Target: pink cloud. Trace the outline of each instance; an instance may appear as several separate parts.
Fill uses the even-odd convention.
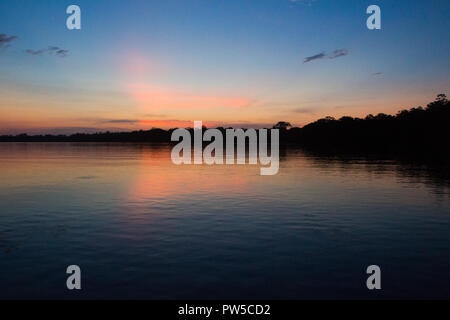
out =
[[[190,120],[141,120],[137,123],[143,127],[148,127],[168,129],[171,128],[192,128],[194,125],[194,121]],[[211,121],[207,120],[202,123],[204,127],[211,128],[215,128],[220,127],[229,128],[229,127],[236,128],[245,128],[243,129],[251,128],[255,129],[266,128],[270,128],[274,125],[271,123],[263,123],[241,122],[234,122]]]

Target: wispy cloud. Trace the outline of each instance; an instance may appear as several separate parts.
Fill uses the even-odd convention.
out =
[[[29,49],[25,50],[25,53],[35,56],[40,55],[46,52],[47,52],[52,55],[54,55],[60,57],[66,57],[69,52],[68,50],[63,49],[56,46],[50,46],[46,49],[41,49],[37,50]],[[6,34],[1,33],[3,34],[0,34],[0,48],[8,48],[13,41],[19,38],[15,35],[9,36]]]
[[[18,36],[9,36],[6,34],[0,34],[0,48],[6,48],[10,46],[10,43],[18,38]]]
[[[275,123],[263,123],[241,122],[232,122],[212,121],[207,121],[203,121],[203,125],[209,128],[215,128],[219,127],[228,128],[230,127],[235,128],[241,128],[245,129],[250,128],[258,129],[263,128],[271,128]],[[194,123],[192,120],[143,120],[138,123],[143,126],[157,128],[192,128]]]
[[[325,58],[325,56],[326,56],[324,52],[308,57],[304,58],[304,62],[302,63],[307,63],[311,61]]]
[[[55,46],[50,46],[46,49],[42,49],[38,50],[27,49],[25,52],[28,54],[36,56],[36,55],[40,55],[47,52],[48,53],[51,55],[54,55],[63,58],[67,56],[68,52],[69,51]]]
[[[340,57],[348,55],[348,50],[346,49],[338,49],[334,51],[333,52],[329,57],[330,59],[334,59]]]
[[[33,50],[29,49],[25,51],[27,54],[34,55],[39,55],[45,52],[45,50]]]
[[[61,57],[66,57],[67,53],[68,55],[68,50],[63,49],[58,47],[52,46],[48,48],[49,53]]]
[[[377,73],[372,73],[372,76],[376,76],[383,75],[383,73],[381,72],[375,72]]]
[[[330,55],[328,55],[324,52],[311,56],[304,58],[304,59],[303,63],[307,63],[316,60],[323,59],[327,57],[330,59],[334,59],[348,55],[349,53],[347,49],[336,49],[338,50],[334,50]]]

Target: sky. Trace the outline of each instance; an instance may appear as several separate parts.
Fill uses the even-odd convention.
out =
[[[298,127],[326,116],[340,117],[346,115],[357,117],[380,113],[395,114],[398,110],[428,104],[439,93],[449,93],[450,83],[450,2],[446,0],[348,0],[344,1],[324,0],[132,0],[125,1],[109,0],[0,0],[0,134],[35,133],[62,133],[183,127],[193,127],[193,120],[202,120],[207,126],[268,127],[279,121],[288,121]],[[66,8],[73,3],[81,8],[81,30],[69,30],[66,26]],[[368,30],[366,8],[373,3],[381,7],[381,30]]]

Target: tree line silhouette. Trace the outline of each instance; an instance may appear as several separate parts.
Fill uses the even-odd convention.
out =
[[[450,154],[448,149],[450,134],[450,104],[445,94],[439,94],[435,101],[428,104],[426,108],[420,107],[400,111],[395,115],[389,115],[381,113],[375,116],[371,114],[362,119],[345,116],[339,119],[328,117],[318,120],[301,128],[287,128],[291,124],[281,123],[282,128],[281,141],[295,143],[305,147],[314,148],[345,150],[398,152],[403,151],[429,151]]]
[[[450,154],[448,149],[450,134],[450,103],[445,94],[439,94],[436,99],[425,107],[419,107],[400,111],[395,115],[389,115],[381,113],[375,116],[370,114],[364,118],[355,118],[347,116],[337,119],[329,116],[318,120],[303,127],[292,127],[289,122],[280,121],[273,128],[280,129],[280,142],[281,146],[294,145],[315,149],[361,151],[406,152],[411,151],[415,152],[420,151],[444,154]],[[0,142],[170,142],[171,134],[174,129],[165,130],[155,128],[150,130],[143,130],[128,132],[102,132],[90,134],[79,133],[70,135],[32,135],[22,134],[13,136],[9,135],[0,136]],[[227,128],[217,128],[224,132]]]

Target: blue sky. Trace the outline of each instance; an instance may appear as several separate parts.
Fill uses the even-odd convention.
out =
[[[425,1],[365,1],[357,0],[335,1],[248,0],[206,1],[117,1],[113,0],[41,1],[3,0],[0,4],[0,34],[18,37],[0,49],[0,124],[5,130],[68,127],[107,127],[125,120],[127,130],[144,125],[171,125],[176,121],[201,120],[212,123],[241,123],[263,125],[285,120],[301,125],[326,115],[341,116],[345,114],[356,116],[381,112],[392,113],[401,108],[424,104],[449,88],[450,46],[450,1]],[[82,29],[70,31],[66,27],[66,7],[72,4],[80,5],[82,15]],[[380,5],[382,15],[382,30],[366,29],[366,8],[372,4]],[[49,45],[68,51],[64,58],[48,52]],[[322,53],[324,58],[304,63],[304,59]],[[330,59],[336,49],[345,54],[335,59]],[[32,56],[27,50],[39,53]]]

